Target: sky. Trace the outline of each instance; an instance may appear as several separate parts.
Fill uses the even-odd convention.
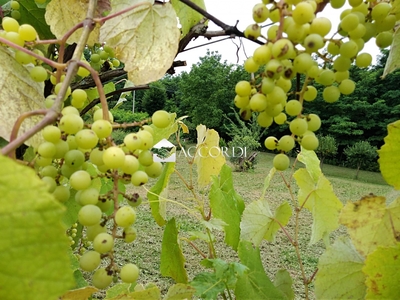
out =
[[[252,56],[253,51],[259,46],[257,44],[242,38],[243,44],[238,52],[236,44],[240,45],[240,38],[235,38],[208,45],[181,53],[177,56],[176,60],[185,60],[187,63],[187,67],[182,67],[176,68],[177,73],[184,71],[189,72],[192,64],[196,64],[199,60],[199,57],[205,56],[208,49],[212,51],[217,51],[222,57],[222,61],[226,60],[229,63],[237,63],[242,64],[247,56]],[[206,8],[208,12],[216,17],[223,22],[229,25],[234,25],[238,21],[238,29],[242,31],[249,25],[254,23],[252,16],[252,9],[254,5],[260,3],[262,0],[205,0]],[[318,16],[324,16],[330,19],[332,23],[332,28],[336,28],[340,18],[340,14],[343,9],[335,10],[328,4],[323,12],[318,14]],[[367,43],[362,51],[370,53],[373,57],[375,63],[376,57],[379,53],[379,49],[374,46],[374,40]],[[189,43],[188,48],[210,42],[210,41],[202,37],[199,37],[198,39]],[[210,21],[209,24],[209,30],[219,30],[220,28]],[[211,40],[221,39],[218,37]],[[266,32],[267,28],[263,30]]]

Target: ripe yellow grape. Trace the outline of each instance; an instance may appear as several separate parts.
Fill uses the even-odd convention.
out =
[[[3,29],[7,32],[13,32],[18,33],[19,27],[20,26],[17,20],[14,19],[9,17],[4,17],[2,21],[2,25]]]
[[[37,36],[37,33],[34,27],[28,24],[24,24],[19,26],[18,32],[21,38],[26,41],[32,41],[36,40]]]

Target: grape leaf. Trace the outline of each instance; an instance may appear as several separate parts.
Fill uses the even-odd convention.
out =
[[[261,261],[260,252],[258,247],[254,248],[250,242],[240,241],[238,249],[238,254],[242,264],[248,267],[248,271],[238,278],[235,291],[235,295],[237,300],[258,299],[263,299],[265,300],[272,299],[276,300],[281,299],[287,299],[285,295],[276,287],[275,287],[266,274]]]
[[[221,168],[220,178],[213,176],[213,183],[209,194],[210,204],[214,217],[222,220],[227,224],[224,228],[225,234],[225,243],[231,246],[235,251],[239,242],[240,232],[240,224],[242,209],[244,205],[243,200],[235,191],[233,185],[231,168],[226,165]]]
[[[63,213],[63,207],[48,193],[46,184],[40,180],[32,169],[21,165],[4,156],[0,156],[0,195],[0,234],[1,238],[0,249],[0,299],[54,299],[61,295],[74,285],[68,250],[69,242],[65,234],[65,229],[60,220]]]
[[[269,173],[266,177],[264,181],[264,185],[261,197],[260,196],[260,200],[265,198],[265,196],[266,192],[269,187],[271,181],[276,172],[276,168],[272,168]]]
[[[400,32],[398,27],[397,27],[393,35],[393,39],[392,43],[390,47],[388,59],[387,59],[382,77],[383,78],[384,78],[389,74],[396,70],[400,67]],[[399,6],[398,2],[396,6]]]
[[[45,16],[46,23],[50,25],[51,32],[55,35],[57,39],[62,39],[65,34],[72,28],[79,23],[85,20],[89,2],[88,1],[74,0],[53,0],[47,4]],[[90,34],[87,44],[91,46],[99,42],[99,24],[94,29]],[[81,28],[75,31],[67,40],[68,44],[78,43],[83,29]]]
[[[175,168],[175,163],[169,162],[164,165],[162,173],[158,179],[157,184],[153,185],[147,194],[148,199],[150,204],[151,211],[154,218],[158,225],[161,226],[165,225],[166,219],[165,213],[165,209],[162,208],[166,206],[166,201],[160,200],[159,196],[162,192],[167,186],[169,181],[170,175],[174,172]]]
[[[20,24],[29,24],[33,26],[36,30],[40,39],[44,40],[45,39],[50,39],[55,38],[51,31],[49,26],[46,22],[44,16],[45,12],[45,8],[39,8],[34,1],[30,0],[19,0],[20,7],[19,11],[21,16],[19,20],[18,20]]]
[[[174,133],[178,130],[178,125],[176,120],[176,113],[170,113],[170,118],[171,122],[170,123],[167,127],[163,128],[158,128],[152,124],[150,125],[153,129],[153,143],[156,144],[163,139],[167,139]]]
[[[387,126],[388,130],[388,135],[384,139],[385,144],[381,148],[378,152],[379,156],[378,162],[380,166],[381,173],[384,178],[388,184],[392,185],[395,189],[400,190],[400,120],[392,123]]]
[[[294,292],[292,287],[293,281],[289,273],[286,269],[280,269],[282,270],[278,270],[275,276],[275,279],[273,283],[275,287],[276,287],[285,294],[288,300],[290,300],[294,299]]]
[[[160,268],[162,276],[168,276],[174,279],[178,283],[187,283],[188,281],[187,273],[184,267],[185,259],[182,253],[181,247],[178,242],[178,231],[176,227],[176,223],[174,217],[170,220],[169,220],[164,231],[164,234],[162,242],[161,259],[161,264]]]
[[[222,293],[225,289],[225,285],[222,280],[218,280],[215,273],[208,273],[204,272],[196,275],[190,285],[195,288],[196,292],[195,294],[203,299],[217,299],[219,293]]]
[[[312,178],[313,178],[314,182],[317,182],[318,178],[322,175],[322,172],[320,166],[320,161],[314,151],[307,150],[303,148],[301,148],[301,152],[298,154],[297,159],[301,162],[306,165],[306,168]]]
[[[366,280],[367,290],[366,299],[398,299],[400,292],[400,249],[400,245],[399,242],[396,246],[390,247],[378,247],[377,250],[366,257],[365,266],[362,270],[367,276]]]
[[[180,283],[179,283],[172,285],[168,290],[167,294],[164,299],[165,300],[175,300],[188,299],[192,299],[194,292],[195,294],[195,289],[189,285]]]
[[[0,60],[2,64],[0,71],[0,136],[9,141],[11,131],[16,120],[23,113],[44,108],[43,83],[37,83],[31,78],[27,69],[16,61],[12,55],[12,51],[0,46]],[[30,129],[40,121],[41,117],[37,116],[31,116],[22,122],[19,133],[20,135]],[[36,147],[41,143],[42,139],[41,135],[37,134],[28,140],[26,144]]]
[[[348,228],[349,234],[353,241],[356,248],[362,255],[366,256],[374,251],[379,246],[393,246],[397,244],[396,236],[398,236],[400,231],[400,220],[398,216],[399,210],[399,200],[397,199],[390,208],[386,208],[386,199],[383,197],[379,197],[372,195],[363,198],[355,202],[348,202],[342,210],[340,217],[340,222]]]
[[[114,299],[119,299],[123,300],[124,299],[129,300],[127,299],[138,300],[159,300],[161,296],[160,290],[157,286],[153,286],[153,287],[138,291],[133,292],[128,295],[130,297],[126,298],[125,296],[113,298]]]
[[[218,132],[212,129],[208,129],[203,125],[198,125],[196,128],[198,136],[198,141],[196,147],[196,152],[194,162],[197,166],[198,180],[198,186],[203,187],[207,186],[211,181],[213,175],[218,175],[223,165],[225,164],[226,160],[219,147],[219,137]]]
[[[278,220],[283,226],[287,225],[292,213],[290,206],[287,202],[282,203],[277,209],[274,216],[272,213],[267,200],[263,199],[263,200],[254,201],[247,206],[243,214],[242,221],[240,225],[241,229],[241,240],[250,241],[254,243],[254,245],[258,247],[261,243],[263,239],[273,242],[275,238],[276,234],[280,227],[278,223],[273,220]]]
[[[317,299],[364,299],[366,288],[364,283],[366,278],[362,271],[364,264],[364,259],[357,251],[348,237],[339,237],[320,257],[318,265],[318,270],[315,281],[315,294]]]
[[[175,10],[180,21],[181,27],[182,25],[181,32],[181,38],[182,38],[187,35],[187,34],[193,26],[197,24],[203,17],[202,15],[185,4],[178,0],[171,0],[172,5]],[[193,0],[192,2],[196,4],[200,7],[206,10],[204,0]]]
[[[136,85],[144,84],[158,80],[165,75],[166,71],[170,68],[177,53],[179,42],[180,32],[177,25],[177,17],[171,3],[154,4],[154,0],[139,1],[113,0],[111,13],[118,12],[135,4],[142,3],[137,9],[130,11],[110,20],[106,21],[100,30],[100,39],[105,42],[110,46],[115,48],[115,56],[125,64],[124,70],[127,71],[129,80]]]
[[[106,298],[104,299],[111,299],[118,296],[126,295],[130,293],[130,289],[132,284],[128,283],[119,283],[115,285],[108,289],[107,288],[106,294]],[[134,283],[133,285],[135,285]]]
[[[299,205],[307,209],[312,213],[313,217],[312,233],[311,237],[310,244],[314,244],[327,235],[339,227],[338,219],[340,210],[343,205],[333,192],[332,186],[328,179],[322,174],[317,178],[313,178],[311,174],[308,171],[309,165],[307,165],[307,169],[302,168],[296,171],[293,175],[299,188],[298,197]]]
[[[99,290],[91,286],[87,286],[82,288],[69,291],[66,293],[61,297],[61,300],[85,300],[89,298],[92,294],[98,291]]]

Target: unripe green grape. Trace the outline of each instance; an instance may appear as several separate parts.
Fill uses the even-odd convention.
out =
[[[257,24],[252,24],[247,27],[244,32],[245,37],[249,39],[256,40],[261,34],[261,27]]]
[[[278,142],[277,149],[283,151],[287,152],[291,151],[294,147],[295,145],[295,141],[293,137],[289,135],[285,135],[281,137]]]
[[[84,67],[81,66],[78,68],[77,75],[83,77],[87,77],[90,73],[90,71]],[[89,66],[91,65],[86,61],[83,61],[83,63]]]
[[[240,81],[236,84],[235,89],[235,91],[237,95],[242,96],[240,97],[250,96],[251,92],[251,86],[249,82],[247,81]]]
[[[291,89],[292,85],[292,84],[291,80],[280,77],[276,82],[276,86],[280,88],[286,93]]]
[[[301,43],[304,39],[306,35],[306,29],[304,25],[300,25],[296,23],[288,25],[286,32],[289,39],[294,43]]]
[[[47,125],[42,131],[42,135],[45,140],[49,142],[54,143],[58,142],[61,138],[61,130],[57,127],[53,125]]]
[[[100,268],[93,274],[92,281],[93,286],[99,289],[104,289],[108,287],[112,282],[113,281],[113,277],[109,275],[108,275],[107,271],[103,268]]]
[[[90,58],[90,62],[93,63],[99,63],[101,59],[99,54],[95,53],[93,53]]]
[[[152,148],[154,144],[154,141],[153,136],[150,132],[142,130],[140,131],[138,131],[137,134],[141,142],[139,149],[143,150],[147,150]]]
[[[123,233],[123,237],[125,242],[128,243],[132,243],[135,239],[136,241],[137,233],[137,229],[135,227],[131,226],[131,227],[124,228]]]
[[[267,106],[267,100],[266,96],[260,93],[257,93],[251,97],[249,104],[251,110],[253,111],[260,112],[265,110]]]
[[[72,114],[68,114],[63,116],[60,120],[59,124],[59,128],[64,132],[68,134],[75,134],[81,130],[82,130],[84,124],[83,119],[78,115]]]
[[[259,65],[263,65],[270,61],[272,56],[271,49],[268,45],[262,45],[255,49],[255,50],[253,54],[253,58],[252,58],[255,64]],[[258,70],[258,66],[257,68],[256,72]]]
[[[294,118],[290,123],[289,128],[290,130],[294,135],[301,136],[307,131],[308,127],[307,122],[305,119],[301,118]]]
[[[338,55],[340,52],[340,48],[338,44],[332,41],[331,40],[328,44],[327,49],[328,53],[332,54],[333,55]]]
[[[38,154],[46,158],[53,158],[56,152],[56,148],[54,144],[50,142],[44,142],[40,144],[37,150]]]
[[[364,24],[358,24],[356,28],[348,33],[351,39],[357,39],[361,38],[365,35],[367,30]]]
[[[103,50],[104,51],[100,51],[99,54],[100,58],[103,60],[107,60],[109,58],[109,54],[108,52]]]
[[[237,108],[244,108],[248,106],[250,100],[248,96],[244,97],[242,97],[238,95],[236,95],[234,99],[234,103]]]
[[[267,77],[263,77],[262,80],[261,92],[265,95],[271,93],[273,90],[275,86],[275,83],[273,79]]]
[[[277,38],[277,34],[279,30],[279,26],[277,25],[273,25],[269,26],[269,27],[267,31],[267,36],[268,40],[272,41],[276,39]]]
[[[264,112],[259,113],[257,117],[257,121],[258,125],[262,127],[267,128],[272,125],[273,121],[273,117],[272,117],[269,115],[264,111]]]
[[[345,79],[340,83],[339,88],[341,94],[348,95],[354,92],[355,88],[355,82],[349,79]]]
[[[353,40],[349,40],[341,45],[340,48],[340,55],[344,57],[351,58],[355,57],[356,56],[358,52],[358,48],[357,44]]]
[[[351,65],[351,61],[350,58],[342,56],[340,56],[336,58],[333,64],[333,68],[337,71],[339,71],[341,72],[349,70]]]
[[[309,150],[315,150],[318,148],[319,144],[318,138],[316,136],[312,135],[305,135],[301,140],[301,145],[304,149]]]
[[[356,66],[360,67],[361,68],[365,68],[372,64],[372,56],[368,53],[360,53],[356,58]]]
[[[105,226],[101,226],[100,223],[98,223],[96,224],[91,226],[87,226],[86,231],[86,236],[87,240],[92,241],[93,241],[96,236],[101,233],[106,233],[107,229]],[[111,202],[110,200],[109,202]]]
[[[142,198],[138,193],[135,193],[131,196],[133,197],[128,198],[127,201],[128,204],[133,207],[137,207],[141,204],[143,199]]]
[[[61,185],[59,186],[57,186],[53,192],[53,195],[56,199],[57,200],[62,203],[66,202],[70,197],[70,190],[68,187]]]
[[[170,114],[167,112],[163,110],[159,110],[155,112],[154,112],[152,116],[152,122],[154,125],[155,126],[159,128],[166,128],[171,122]]]
[[[355,7],[359,6],[362,2],[364,0],[348,0],[348,4],[349,2],[350,6]]]
[[[376,45],[380,48],[384,48],[389,47],[392,43],[393,39],[393,35],[392,32],[387,31],[379,33],[376,37]]]
[[[139,163],[144,166],[150,166],[153,162],[153,153],[149,150],[142,150],[139,154],[138,159]]]
[[[30,71],[30,75],[33,80],[37,82],[42,82],[46,80],[48,75],[47,71],[41,66],[34,66]]]
[[[86,189],[80,191],[79,203],[83,206],[91,204],[94,205],[98,204],[99,192],[96,188],[92,187],[90,187]]]
[[[56,168],[52,165],[50,165],[42,168],[39,173],[42,177],[47,176],[54,178],[57,176],[58,172]]]
[[[310,33],[314,33],[318,34],[323,37],[325,36],[330,32],[331,28],[331,22],[328,18],[322,17],[318,17],[313,20],[310,26]]]
[[[91,178],[90,174],[86,171],[82,170],[79,170],[75,172],[70,176],[70,186],[76,190],[81,190],[89,188],[91,184]]]
[[[99,200],[99,203],[98,201],[97,205],[102,211],[103,212],[107,212],[113,207],[114,203],[112,200],[106,200],[102,199],[104,200]]]
[[[278,142],[277,138],[273,137],[274,136],[270,136],[266,138],[264,142],[265,147],[269,150],[275,150],[277,148]]]
[[[267,106],[267,107],[265,111],[269,116],[274,117],[278,116],[282,111],[283,110],[283,106],[281,104],[277,104],[275,105],[271,105]]]
[[[339,99],[340,95],[340,91],[338,87],[334,86],[327,86],[323,91],[323,98],[326,102],[331,103],[335,102]]]
[[[46,158],[44,157],[40,156],[36,158],[35,162],[37,166],[42,167],[50,165],[52,162],[52,158]]]
[[[340,29],[341,27],[344,31],[349,32],[353,30],[357,27],[359,23],[359,19],[357,15],[354,13],[349,13],[341,20],[340,25]]]
[[[333,8],[338,9],[340,8],[345,4],[346,0],[331,0],[330,3],[332,7]]]
[[[362,38],[365,42],[369,41],[371,38],[376,36],[377,32],[375,23],[370,23],[368,22],[363,25],[366,27],[366,32],[364,36]]]
[[[125,155],[124,151],[120,148],[115,146],[114,146],[107,148],[103,153],[103,161],[105,165],[111,169],[115,169],[119,168],[123,166],[125,161]]]
[[[58,142],[54,143],[54,144],[56,148],[56,152],[54,156],[55,159],[59,159],[64,157],[69,150],[69,147],[67,142],[63,140],[59,140]]]
[[[124,139],[124,143],[127,148],[131,151],[134,151],[140,148],[142,144],[140,138],[137,133],[131,133],[127,135],[126,135]]]
[[[301,103],[297,100],[291,100],[289,101],[288,101],[285,107],[285,109],[286,113],[290,116],[296,116],[300,114],[303,108]]]
[[[142,125],[140,129],[141,130],[143,130],[148,131],[152,136],[154,133],[154,132],[153,128],[149,125]]]
[[[17,20],[14,19],[9,17],[4,17],[2,20],[2,25],[3,29],[7,32],[14,32],[18,33],[19,27],[20,26]]]
[[[113,67],[118,68],[120,65],[120,61],[117,59],[113,59],[112,62]]]
[[[347,70],[348,71],[339,72],[335,72],[335,81],[339,83],[345,79],[348,79],[349,77],[349,71]]]
[[[306,118],[308,130],[313,132],[318,130],[319,129],[321,125],[321,121],[318,115],[314,114],[309,114]]]
[[[273,79],[278,79],[282,74],[284,69],[282,65],[279,60],[275,59],[271,59],[265,66],[265,75],[270,78]]]
[[[101,260],[100,253],[99,253],[95,251],[87,251],[80,257],[79,261],[80,267],[82,270],[90,272],[95,270],[100,264]]]
[[[134,156],[130,155],[126,155],[124,164],[121,168],[124,173],[127,174],[132,174],[138,170],[139,168],[139,163],[138,159]]]
[[[272,47],[271,52],[272,52],[272,56],[277,59],[281,60],[292,57],[294,52],[294,47],[292,42],[288,39],[282,38],[275,42]]]
[[[260,3],[258,4],[256,4],[253,8],[253,20],[257,23],[262,23],[268,19],[269,15],[269,11],[267,7],[264,4]]]
[[[275,9],[270,11],[270,15],[269,17],[272,22],[275,23],[279,22],[280,18],[280,13],[279,9]]]
[[[310,33],[304,40],[303,45],[307,52],[309,53],[316,52],[320,49],[324,47],[325,43],[322,36],[316,33]]]
[[[120,275],[121,280],[126,283],[132,283],[136,282],[139,276],[139,269],[135,264],[129,263],[128,263],[121,268]]]
[[[112,236],[110,234],[106,233],[100,233],[94,238],[93,242],[93,246],[94,250],[102,254],[111,251],[114,245],[114,240]]]
[[[306,2],[301,2],[296,5],[296,6],[292,14],[293,19],[296,23],[301,25],[307,23],[311,22],[315,17],[314,13],[314,9],[312,5],[310,3]]]
[[[160,176],[162,172],[163,168],[163,166],[161,162],[154,162],[149,166],[145,167],[145,171],[148,176],[152,178],[156,178]]]
[[[90,204],[82,207],[81,208],[78,213],[78,222],[85,226],[92,226],[99,223],[101,219],[102,213],[100,209],[100,208],[95,205]]]
[[[303,99],[307,101],[312,101],[316,98],[317,94],[318,93],[316,88],[313,86],[307,86],[306,90],[303,95]]]
[[[371,16],[373,20],[382,20],[388,15],[391,10],[391,5],[388,3],[384,2],[380,2],[373,7],[371,12]]]
[[[72,93],[71,95],[73,99],[75,99],[80,102],[85,102],[87,99],[87,94],[84,90],[80,89],[75,89]]]
[[[73,167],[66,165],[68,164],[63,164],[61,168],[61,174],[66,178],[70,178],[72,174],[81,169],[81,167]]]
[[[92,163],[98,166],[104,164],[102,156],[103,156],[103,150],[98,149],[100,148],[96,148],[92,150],[90,154],[89,159]]]
[[[74,149],[70,150],[65,154],[64,160],[64,164],[65,164],[71,167],[79,167],[83,164],[85,160],[85,156],[84,155],[81,151]]]
[[[16,52],[15,50],[15,58],[17,62],[24,65],[26,64],[33,63],[34,61],[33,57],[30,55],[22,51],[17,50]]]
[[[273,160],[273,165],[278,171],[282,171],[286,170],[289,166],[290,164],[290,160],[288,156],[286,154],[280,153],[275,156]]]
[[[44,177],[40,179],[45,183],[47,187],[47,191],[50,193],[53,193],[55,190],[57,186],[57,183],[56,183],[54,178],[47,176]]]
[[[334,72],[328,69],[322,71],[319,75],[317,79],[316,79],[318,83],[319,83],[326,86],[328,85],[332,85],[335,80],[335,77]]]
[[[14,10],[19,10],[20,6],[19,2],[17,1],[11,1],[10,3],[10,7]]]
[[[387,31],[391,31],[394,27],[397,21],[396,16],[392,15],[388,15],[387,17],[382,20],[376,21],[375,23],[375,27],[378,32]]]
[[[244,69],[249,73],[254,73],[259,70],[259,65],[254,61],[253,57],[249,57],[244,63]]]
[[[80,116],[80,115],[79,111],[74,107],[68,106],[62,109],[61,113],[63,116],[73,114],[79,116]]]
[[[296,72],[301,73],[305,73],[313,66],[314,62],[312,57],[307,53],[301,53],[294,59],[293,66]]]
[[[117,211],[114,218],[117,225],[124,228],[127,227],[128,227],[133,224],[136,220],[136,213],[134,209],[132,207],[128,206],[121,206]]]
[[[148,182],[148,175],[143,171],[139,170],[137,171],[131,175],[131,183],[135,186],[140,186]]]
[[[75,136],[75,140],[79,148],[86,149],[90,149],[94,148],[97,144],[99,139],[94,131],[90,129],[83,129],[78,132],[77,132]]]
[[[100,109],[96,110],[93,115],[93,121],[102,120],[103,118],[103,111],[100,107]],[[109,117],[109,121],[112,123],[114,120],[112,113],[109,111],[108,113]]]
[[[54,92],[57,96],[58,95],[60,91],[63,84],[62,82],[58,83],[57,83],[54,88]],[[71,93],[71,88],[72,87],[68,86],[65,96],[64,101],[66,100]]]

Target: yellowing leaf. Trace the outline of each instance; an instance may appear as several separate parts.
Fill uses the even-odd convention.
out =
[[[379,161],[380,168],[382,175],[388,184],[392,185],[396,189],[400,189],[400,120],[395,122],[388,125],[388,135],[384,139],[385,144],[378,150],[379,156],[378,163]]]
[[[69,291],[62,296],[61,299],[62,300],[85,300],[89,298],[92,294],[98,291],[97,289],[91,286],[87,286],[79,289]]]
[[[260,198],[261,200],[265,198],[265,196],[266,192],[269,187],[271,181],[276,172],[276,169],[274,168],[272,168],[269,173],[264,180],[264,185],[261,197]]]
[[[196,152],[194,161],[197,166],[198,178],[198,183],[199,187],[204,187],[208,185],[211,181],[213,175],[218,175],[222,167],[226,161],[224,156],[219,146],[219,137],[218,132],[212,129],[206,129],[204,125],[200,125],[196,127],[198,135],[198,143],[196,147]]]
[[[0,136],[8,141],[14,124],[17,119],[22,113],[44,108],[43,84],[37,83],[31,78],[27,69],[20,64],[12,57],[11,52],[0,45],[0,59],[1,63],[0,72]],[[39,122],[42,117],[34,116],[24,120],[20,128],[19,135],[27,131]],[[42,140],[41,135],[37,134],[26,142],[27,145],[38,146]]]
[[[332,184],[322,174],[314,181],[307,169],[300,169],[295,172],[294,177],[299,188],[298,197],[299,205],[307,209],[312,213],[313,217],[312,233],[310,243],[313,244],[317,242],[324,237],[339,227],[338,216],[339,218],[339,212],[343,205],[333,192]]]
[[[342,210],[340,217],[340,222],[346,226],[355,246],[360,253],[366,256],[374,251],[379,246],[392,246],[396,244],[396,235],[400,230],[400,221],[398,218],[399,209],[398,200],[396,201],[397,205],[393,204],[388,210],[386,207],[386,199],[383,197],[372,196],[367,196],[355,202],[348,202]]]
[[[195,289],[189,285],[180,283],[179,283],[172,285],[169,289],[167,294],[164,299],[165,300],[176,300],[187,299],[191,299],[195,291]]]
[[[181,26],[182,26],[181,31],[181,36],[182,38],[189,32],[191,28],[199,22],[203,17],[202,15],[185,4],[181,2],[178,0],[171,0],[171,2],[179,18]],[[196,4],[200,7],[204,9],[205,9],[205,5],[204,0],[193,0],[192,2]]]
[[[65,34],[73,27],[84,20],[85,20],[89,1],[83,0],[53,0],[46,5],[45,21],[50,25],[51,32],[59,39],[62,39]],[[90,35],[87,44],[92,45],[99,42],[99,38],[99,28],[100,27],[96,26]],[[67,42],[70,44],[78,42],[82,33],[82,27],[73,33],[68,39]]]
[[[291,215],[291,209],[287,201],[281,204],[273,215],[271,211],[267,200],[256,200],[246,207],[243,213],[241,225],[241,240],[250,241],[257,247],[260,245],[262,240],[265,239],[269,241],[274,241],[276,233],[280,227],[278,223],[274,221],[274,219],[278,220],[283,226],[287,225]]]
[[[322,255],[319,260],[315,283],[315,294],[317,299],[364,299],[366,291],[365,280],[365,276],[362,271],[364,264],[364,259],[356,250],[349,239],[346,237],[341,237],[336,240],[334,244],[328,248]]]
[[[367,276],[365,283],[367,286],[367,292],[366,299],[398,299],[400,294],[400,245],[398,242],[396,246],[386,248],[382,247],[378,247],[377,250],[370,254],[366,259],[363,271]]]
[[[101,27],[100,34],[101,41],[105,42],[112,47],[115,47],[115,56],[124,62],[128,77],[135,85],[140,85],[155,81],[161,78],[171,66],[177,53],[179,42],[180,33],[177,24],[177,17],[171,3],[155,4],[153,6],[154,1],[141,1],[113,0],[111,13],[118,12],[135,4],[144,3],[135,10],[132,10],[118,17],[109,20]]]
[[[32,300],[55,299],[73,287],[74,283],[68,250],[69,242],[65,234],[65,228],[60,221],[63,214],[63,206],[55,200],[53,196],[48,193],[46,184],[40,180],[32,169],[18,164],[6,157],[0,155],[0,235],[1,239],[0,246],[0,299],[28,299]]]

